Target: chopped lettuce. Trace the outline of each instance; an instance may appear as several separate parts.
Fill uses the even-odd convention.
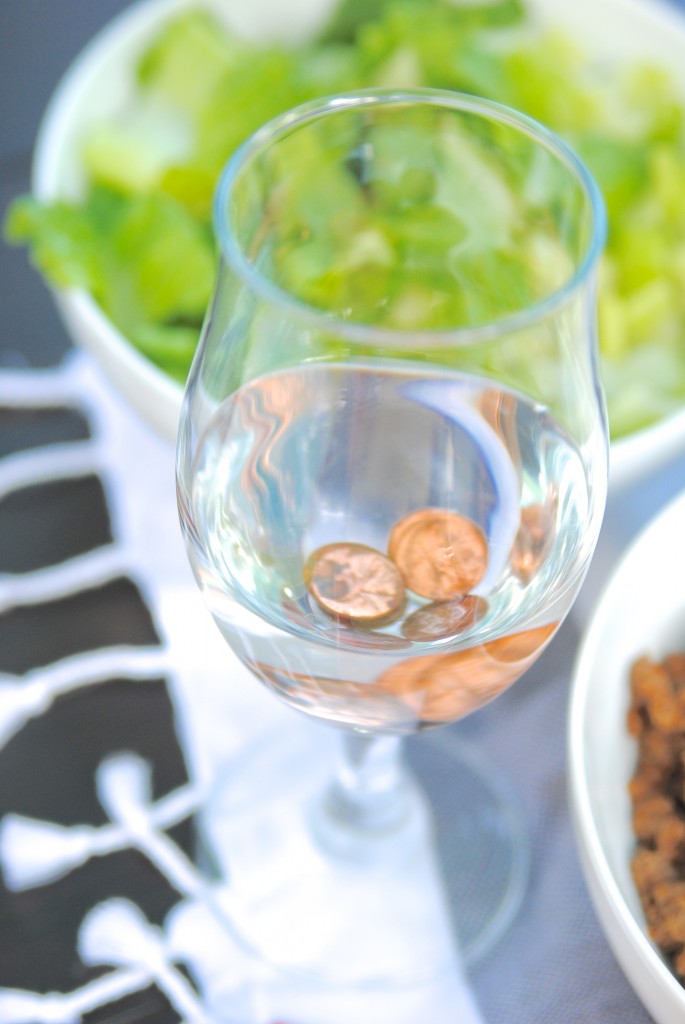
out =
[[[169,20],[139,59],[137,70],[137,79],[142,95],[158,95],[193,120],[197,120],[213,97],[218,86],[241,60],[244,53],[243,44],[220,28],[211,14],[199,8],[192,8]]]
[[[4,228],[9,241],[28,246],[37,269],[56,287],[84,287],[139,350],[178,381],[185,378],[212,288],[216,261],[211,222],[212,199],[220,169],[237,146],[266,120],[303,100],[366,86],[427,86],[458,90],[499,100],[539,119],[568,139],[593,171],[606,198],[610,231],[600,279],[600,338],[612,436],[616,439],[668,414],[685,403],[685,104],[664,70],[643,64],[606,68],[586,59],[581,42],[528,24],[524,0],[341,0],[317,38],[293,48],[257,45],[238,38],[199,5],[172,17],[139,57],[135,98],[127,108],[91,128],[82,153],[88,184],[81,202],[42,203],[21,196],[11,207]],[[447,195],[434,196],[430,163],[417,159],[410,170],[415,198],[410,209],[396,210],[391,185],[377,191],[375,208],[345,217],[337,226],[343,241],[314,232],[307,247],[291,244],[305,210],[310,222],[329,200],[355,192],[336,166],[322,167],[320,192],[303,194],[296,170],[307,154],[295,153],[290,191],[284,202],[279,270],[283,283],[312,303],[359,311],[372,320],[382,305],[390,323],[439,327],[473,312],[479,297],[453,281],[494,272],[475,249],[444,277],[435,269],[435,248],[459,250],[461,238],[478,234],[472,213]],[[512,257],[514,214],[507,207],[494,169],[479,170],[490,181],[492,214],[503,231],[498,264],[517,271],[506,275],[516,292],[502,301],[523,301],[538,277],[561,271],[543,236]],[[412,270],[411,282],[398,273],[397,253]]]
[[[91,180],[126,194],[149,192],[158,188],[169,165],[186,158],[190,154],[193,138],[189,123],[178,110],[147,95],[136,107],[106,122],[95,125],[84,142],[82,156],[84,169]]]
[[[21,196],[11,205],[5,223],[5,233],[9,242],[29,244],[33,263],[51,283],[60,288],[78,287],[91,292],[101,304],[110,269],[109,247],[102,239],[107,239],[121,205],[121,197],[95,186],[84,202],[79,204],[62,201],[43,205],[31,196]]]
[[[215,250],[210,228],[196,221],[182,204],[165,194],[147,193],[130,198],[102,186],[96,186],[81,205],[59,203],[41,207],[33,198],[24,198],[14,204],[5,226],[9,237],[31,245],[34,262],[48,278],[60,287],[78,286],[87,289],[127,337],[135,341],[138,336],[145,336],[149,327],[192,327],[196,341],[211,294],[215,268]]]
[[[425,14],[428,13],[428,21],[435,15],[436,0],[340,0],[321,36],[322,41],[333,41],[353,44],[357,41],[358,33],[371,23],[387,23],[387,19],[392,19],[398,11],[418,15],[419,20],[426,21]],[[520,23],[524,15],[524,0],[476,0],[472,2],[450,4],[449,9],[441,12],[454,17],[454,22],[461,31],[496,28]]]

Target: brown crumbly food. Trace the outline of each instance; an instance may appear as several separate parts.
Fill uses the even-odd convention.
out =
[[[631,687],[633,707],[643,724],[643,728],[653,727],[662,733],[682,732],[685,728],[685,705],[681,691],[676,678],[671,675],[666,662],[655,663],[646,658],[640,658],[633,666],[631,677]]]
[[[677,976],[685,985],[685,653],[672,653],[658,663],[644,656],[634,662],[630,675],[631,702],[627,717],[628,730],[638,743],[637,766],[628,787],[632,802],[632,820],[637,843],[631,865],[633,878],[641,900],[651,937],[671,962]]]
[[[680,954],[685,946],[685,881],[658,882],[651,890],[649,898],[650,906],[649,927],[654,939],[663,951],[669,954]]]
[[[633,801],[633,812],[632,819],[633,829],[638,839],[643,842],[656,844],[655,836],[664,822],[669,820],[675,809],[674,802],[666,796],[659,793],[650,793],[645,797]]]
[[[675,870],[671,861],[661,850],[644,847],[640,847],[633,857],[632,866],[633,877],[638,890],[643,891],[651,890],[657,883],[675,880]]]

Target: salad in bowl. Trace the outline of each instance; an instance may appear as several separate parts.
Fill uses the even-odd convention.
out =
[[[602,371],[610,419],[612,483],[621,483],[685,447],[685,69],[685,15],[654,0],[581,0],[570,7],[547,0],[492,0],[467,3],[442,0],[344,0],[303,4],[259,0],[248,6],[214,0],[139,0],[104,29],[68,69],[44,116],[35,151],[33,192],[14,201],[4,224],[8,240],[28,246],[34,262],[49,284],[74,338],[94,351],[115,383],[152,424],[173,439],[183,388],[213,287],[217,255],[212,230],[212,201],[217,178],[229,155],[263,122],[308,99],[368,87],[453,89],[500,101],[545,123],[575,147],[598,181],[608,209],[609,234],[600,274],[599,318]],[[423,225],[423,244],[430,245],[430,226]],[[369,250],[361,256],[372,265],[376,254]],[[315,287],[331,286],[322,276]]]

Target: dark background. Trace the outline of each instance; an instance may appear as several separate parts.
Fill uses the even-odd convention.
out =
[[[0,214],[4,220],[6,206],[13,196],[28,190],[33,146],[40,118],[57,83],[72,60],[99,28],[128,5],[121,0],[0,0]],[[0,339],[0,365],[49,365],[59,360],[69,343],[62,327],[56,316],[47,290],[36,286],[35,273],[28,268],[25,254],[1,244],[0,249],[0,296],[3,330]]]

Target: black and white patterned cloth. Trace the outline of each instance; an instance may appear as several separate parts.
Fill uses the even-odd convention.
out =
[[[0,803],[5,813],[0,824],[0,861],[6,886],[2,901],[0,1021],[71,1021],[111,1001],[134,1000],[125,1013],[167,1020],[170,1003],[183,1018],[203,1019],[203,1005],[186,979],[173,966],[168,933],[168,913],[203,890],[188,855],[191,838],[189,822],[197,805],[199,783],[188,779],[188,759],[178,740],[172,678],[176,667],[146,582],[152,571],[149,545],[131,521],[144,522],[123,497],[126,489],[115,482],[119,456],[141,468],[149,458],[164,473],[156,454],[140,448],[138,439],[115,437],[98,377],[85,358],[71,352],[61,365],[44,371],[10,370],[0,372],[1,437],[0,516],[4,517],[0,586]],[[162,510],[172,494],[168,487],[146,497]],[[164,549],[164,510],[153,525]],[[104,964],[118,968],[103,975]]]

